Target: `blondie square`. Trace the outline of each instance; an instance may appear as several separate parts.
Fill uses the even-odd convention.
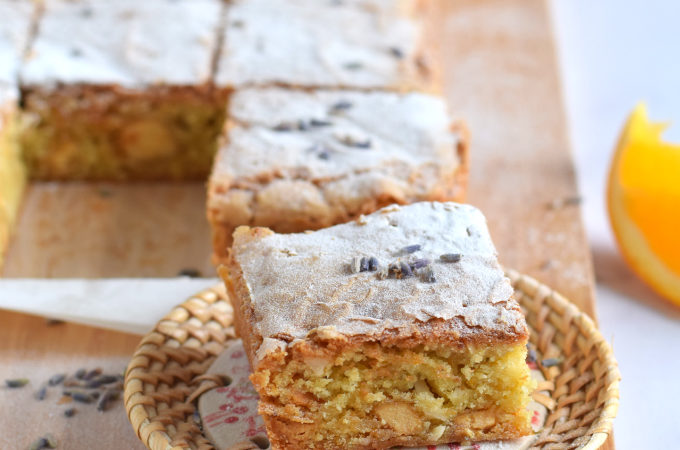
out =
[[[334,88],[400,90],[437,90],[439,86],[438,72],[430,52],[437,45],[423,42],[421,30],[426,2],[413,0],[392,1],[374,0],[331,1],[326,0],[234,0],[229,8],[224,31],[224,43],[218,62],[216,81],[218,85],[233,88],[280,85],[301,88]]]
[[[464,197],[467,175],[467,141],[465,129],[454,124],[442,99],[419,93],[404,94],[380,92],[334,91],[297,91],[278,88],[261,89],[253,88],[235,92],[230,101],[228,126],[209,181],[207,214],[213,230],[214,255],[218,261],[224,258],[234,230],[239,225],[267,226],[279,232],[295,232],[321,228],[347,221],[393,203],[405,204],[423,200],[460,200]]]
[[[17,139],[17,111],[18,89],[0,82],[0,270],[2,267],[6,248],[15,222],[26,183],[26,172],[22,161]]]
[[[29,41],[36,11],[36,5],[29,0],[0,0],[0,143],[0,267],[1,269],[5,251],[16,217],[26,182],[26,175],[17,140],[19,90],[17,86],[17,80],[20,64]]]
[[[219,0],[47,0],[29,56],[21,71],[25,113],[30,123],[22,139],[24,154],[31,176],[40,179],[201,179],[209,173],[224,115],[226,92],[215,90],[211,83],[223,5]]]
[[[509,282],[500,267],[482,214],[471,206],[453,203],[422,202],[406,206],[390,206],[355,221],[313,232],[294,234],[277,234],[266,228],[239,227],[234,234],[234,243],[227,265],[219,268],[234,306],[236,327],[244,342],[253,373],[251,379],[260,396],[259,413],[263,416],[273,449],[372,449],[466,441],[515,438],[531,432],[527,408],[533,384],[525,359],[528,329]]]

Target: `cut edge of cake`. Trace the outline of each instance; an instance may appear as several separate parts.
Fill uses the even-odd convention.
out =
[[[21,201],[27,182],[27,175],[18,143],[19,118],[17,114],[18,89],[14,86],[10,86],[0,83],[0,274],[4,260],[4,256],[16,223]]]

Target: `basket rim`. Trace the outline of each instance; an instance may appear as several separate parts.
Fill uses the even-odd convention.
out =
[[[599,417],[598,431],[594,432],[587,443],[578,448],[582,450],[592,450],[599,449],[605,442],[611,434],[613,429],[613,421],[617,414],[620,401],[619,386],[621,377],[617,362],[614,356],[612,347],[603,336],[592,318],[564,296],[536,279],[513,269],[505,268],[505,275],[510,279],[514,289],[525,292],[532,291],[554,302],[553,309],[560,308],[574,320],[578,320],[580,331],[591,336],[599,358],[606,368],[607,376],[606,391],[608,395],[607,402]]]
[[[606,402],[600,414],[593,422],[597,422],[597,428],[586,442],[581,445],[579,449],[592,450],[600,448],[612,432],[613,422],[619,408],[619,381],[621,377],[611,346],[604,338],[593,320],[565,297],[548,286],[529,276],[512,269],[505,268],[505,274],[512,283],[514,290],[533,297],[541,297],[549,306],[551,312],[555,312],[561,317],[566,317],[576,324],[580,333],[589,337],[592,347],[596,348],[597,358],[605,369],[606,384],[603,388],[606,394]],[[153,420],[158,416],[153,400],[146,395],[146,374],[143,368],[130,364],[126,370],[124,386],[124,402],[128,418],[137,436],[147,448],[155,450],[182,450],[196,447],[186,443],[174,444],[168,429],[169,424]],[[193,313],[197,301],[212,304],[226,301],[223,286],[219,284],[200,291],[175,307],[146,335],[142,339],[132,356],[131,363],[139,358],[149,358],[144,354],[152,346],[158,347],[173,336],[169,329],[178,319],[197,318]],[[187,400],[187,404],[195,404],[200,394],[216,385],[207,386],[203,383],[195,388]],[[199,317],[200,325],[195,332],[199,333],[207,323]],[[231,338],[227,338],[222,347],[235,338],[232,331]],[[205,382],[204,374],[199,374],[195,378]],[[220,351],[207,357],[214,359]],[[213,448],[203,445],[197,448]],[[182,345],[172,347],[175,351]],[[225,327],[226,332],[232,324]]]

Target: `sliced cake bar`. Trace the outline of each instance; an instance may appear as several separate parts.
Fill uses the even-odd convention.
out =
[[[234,234],[234,244],[227,264],[220,269],[235,310],[235,322],[248,354],[253,373],[251,379],[260,396],[259,413],[263,416],[273,449],[373,449],[455,442],[514,438],[530,433],[528,405],[533,383],[525,360],[528,329],[507,278],[499,266],[483,215],[471,206],[453,203],[422,202],[406,206],[390,206],[355,221],[314,232],[279,235],[266,228],[239,227]]]
[[[209,183],[208,217],[213,229],[214,252],[217,260],[225,258],[234,228],[239,225],[266,226],[280,232],[294,232],[321,228],[346,221],[393,203],[405,204],[423,200],[461,200],[464,196],[467,174],[467,141],[464,129],[454,126],[443,99],[419,93],[402,94],[382,92],[338,91],[297,91],[278,88],[261,89],[253,88],[236,91],[231,98],[228,114],[230,118],[224,141],[218,152]]]
[[[28,44],[33,26],[33,20],[37,11],[35,3],[29,0],[0,0],[0,267],[2,267],[3,258],[15,220],[26,181],[26,175],[17,141],[19,92],[17,80],[21,60]]]
[[[21,72],[25,109],[31,123],[22,140],[24,154],[32,176],[44,179],[154,179],[203,178],[209,173],[224,115],[225,93],[214,89],[211,83],[220,22],[224,6],[220,0],[46,0],[36,37]]]
[[[17,127],[18,123],[17,112],[18,88],[0,83],[0,269],[2,266],[5,252],[14,226],[27,179],[18,144]]]

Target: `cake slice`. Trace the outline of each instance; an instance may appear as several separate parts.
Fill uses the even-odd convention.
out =
[[[4,255],[17,213],[26,182],[26,176],[17,141],[18,119],[17,115],[19,96],[17,80],[21,60],[29,40],[36,8],[35,4],[29,0],[0,0],[0,143],[0,269],[2,266]]]
[[[347,221],[393,203],[410,203],[423,200],[460,200],[464,197],[467,174],[467,142],[465,129],[454,125],[443,99],[419,93],[402,94],[382,92],[332,91],[298,91],[275,88],[263,89],[253,88],[236,91],[230,101],[228,126],[214,165],[208,188],[208,217],[212,226],[215,258],[223,261],[235,227],[241,225],[266,226],[280,232],[295,232],[320,228]]]
[[[223,120],[227,93],[213,89],[212,75],[223,5],[219,0],[46,0],[37,34],[21,72],[25,110],[32,123],[22,140],[26,161],[33,177],[44,179],[203,179],[209,172]]]
[[[399,1],[369,0],[336,1],[326,0],[234,0],[229,8],[224,33],[224,44],[219,58],[216,79],[218,85],[233,88],[280,85],[302,88],[340,88],[406,90],[417,88],[423,90],[437,90],[439,86],[438,73],[429,53],[435,47],[434,43],[425,44],[422,39],[422,19],[425,2],[421,0],[403,0]]]
[[[453,203],[422,202],[406,206],[390,206],[355,221],[313,232],[279,235],[266,228],[239,227],[234,234],[234,242],[227,265],[219,269],[235,309],[235,323],[247,351],[253,374],[251,379],[260,396],[259,413],[263,416],[273,449],[372,449],[466,441],[515,438],[531,432],[527,410],[532,384],[525,360],[528,329],[508,280],[501,269],[482,214],[471,206]]]
[[[0,269],[2,268],[4,256],[17,215],[26,183],[26,173],[22,161],[17,138],[17,128],[18,124],[17,111],[18,89],[6,84],[0,83]]]

